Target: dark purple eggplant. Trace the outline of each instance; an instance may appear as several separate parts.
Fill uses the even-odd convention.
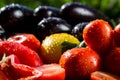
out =
[[[75,25],[71,32],[72,36],[73,35],[81,41],[83,41],[83,31],[84,27],[90,22],[80,22],[82,23],[77,23],[79,24]]]
[[[59,17],[60,10],[58,8],[51,6],[37,6],[39,7],[35,8],[34,13],[35,18],[36,16],[36,21],[38,22],[42,20],[43,18],[52,17]]]
[[[61,18],[55,17],[47,17],[49,18],[45,18],[38,23],[38,28],[37,26],[36,34],[38,38],[38,39],[42,40],[47,36],[51,35],[49,34],[60,33],[69,33],[70,35],[72,28],[66,21]]]
[[[97,19],[105,19],[105,16],[100,12],[99,12],[91,7],[80,3],[78,2],[68,2],[70,3],[66,3],[61,6],[60,13],[63,19],[65,19],[69,24],[74,25],[75,25],[81,22],[87,22]]]
[[[23,5],[17,4],[12,3],[12,4],[7,5],[1,8],[0,11],[0,24],[4,29],[6,32],[6,33],[10,34],[11,33],[26,32],[32,32],[34,24],[33,10],[32,9],[27,7]]]

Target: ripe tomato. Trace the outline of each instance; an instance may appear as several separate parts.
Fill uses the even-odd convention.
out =
[[[115,45],[119,47],[120,47],[120,24],[118,24],[114,29],[114,37]]]
[[[91,75],[90,80],[119,80],[120,78],[120,77],[117,76],[106,72],[98,71],[94,71],[96,72],[92,72]]]
[[[100,70],[101,64],[101,59],[97,53],[91,49],[89,48],[74,48],[69,50],[68,50],[62,54],[61,58],[60,59],[59,63],[64,69],[65,67],[66,74],[66,78],[69,80],[69,79],[72,80],[82,80],[80,79],[85,80],[87,78],[89,78],[91,72],[93,72],[97,70]]]
[[[112,73],[115,74],[119,74],[120,76],[120,47],[116,47],[112,48],[109,52],[108,55],[106,55],[104,63],[105,65],[105,67],[107,71]]]
[[[43,73],[44,74],[40,76],[40,80],[57,80],[55,79],[60,80],[65,80],[65,69],[60,66],[59,64],[53,63],[51,64],[45,64],[37,68],[37,69]]]
[[[106,53],[106,50],[107,52],[112,44],[113,34],[113,32],[112,27],[108,24],[109,23],[103,20],[93,20],[95,21],[91,21],[88,25],[86,25],[83,31],[83,36],[84,40],[87,45],[87,46],[91,48],[97,52],[102,55]]]

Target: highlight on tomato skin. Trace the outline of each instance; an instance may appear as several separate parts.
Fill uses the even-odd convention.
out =
[[[107,17],[98,12],[94,9],[88,6],[78,2],[69,2],[61,5],[60,9],[52,6],[43,5],[43,6],[40,5],[33,10],[27,6],[21,5],[17,3],[8,4],[0,8],[0,80],[87,80],[105,80],[103,79],[112,80],[120,80],[120,37],[120,24],[116,25],[114,30],[112,25],[110,25],[108,21],[111,23],[111,18],[110,20],[106,19]],[[56,34],[57,32],[58,36],[52,36]],[[2,59],[4,54],[7,55]]]
[[[99,19],[92,21],[87,25],[86,26],[83,31],[83,38],[88,47],[92,48],[94,50],[100,54],[102,56],[106,55],[107,51],[109,50],[112,45],[113,41],[113,32],[112,28],[107,21]]]
[[[39,54],[39,50],[40,50],[41,43],[34,34],[26,33],[17,33],[13,35],[12,35],[7,38],[7,41],[14,42],[16,42],[24,45],[25,46],[26,46],[35,51]]]
[[[90,73],[96,71],[96,70],[100,70],[101,68],[101,60],[100,56],[96,52],[89,48],[73,48],[71,49],[70,49],[64,52],[61,57],[59,63],[65,70],[66,72],[66,78],[69,80],[69,79],[71,80],[75,79],[77,80],[79,79],[82,80],[80,79],[85,80],[86,78],[88,79],[90,75]]]
[[[109,73],[108,72],[98,71],[94,71],[96,72],[92,72],[90,76],[90,80],[119,80],[120,78],[120,77],[117,76]]]
[[[16,42],[2,41],[0,44],[0,59],[1,59],[4,53],[8,56],[12,54],[16,55],[18,57],[22,64],[25,64],[29,66],[36,67],[42,65],[43,65],[42,59],[40,57],[35,51],[23,45]]]
[[[120,23],[116,25],[114,29],[114,38],[115,46],[120,47]]]

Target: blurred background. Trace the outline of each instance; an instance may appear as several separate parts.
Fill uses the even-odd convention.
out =
[[[14,3],[18,3],[29,7],[33,9],[34,9],[39,6],[42,5],[54,6],[55,7],[60,8],[61,6],[62,5],[67,2],[73,2],[74,1],[82,3],[94,8],[100,11],[107,16],[112,20],[118,23],[119,21],[120,23],[119,17],[120,19],[120,0],[93,0],[95,1],[91,0],[0,0],[0,7],[2,7],[8,4]]]

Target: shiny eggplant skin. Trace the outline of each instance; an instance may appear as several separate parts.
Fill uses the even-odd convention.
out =
[[[8,5],[7,5],[1,8],[0,11],[0,24],[8,34],[22,32],[32,32],[34,24],[33,10],[31,8],[18,4],[13,3]]]
[[[49,18],[45,18],[38,23],[38,26],[36,32],[37,37],[41,40],[43,40],[45,37],[51,35],[49,34],[60,33],[69,33],[70,34],[72,29],[71,25],[68,24],[64,19],[56,17],[47,17]]]
[[[105,19],[105,16],[101,13],[89,6],[82,4],[78,2],[70,2],[66,3],[61,6],[60,13],[63,19],[64,19],[69,23],[72,25],[75,25],[81,22],[87,22],[97,19]]]

